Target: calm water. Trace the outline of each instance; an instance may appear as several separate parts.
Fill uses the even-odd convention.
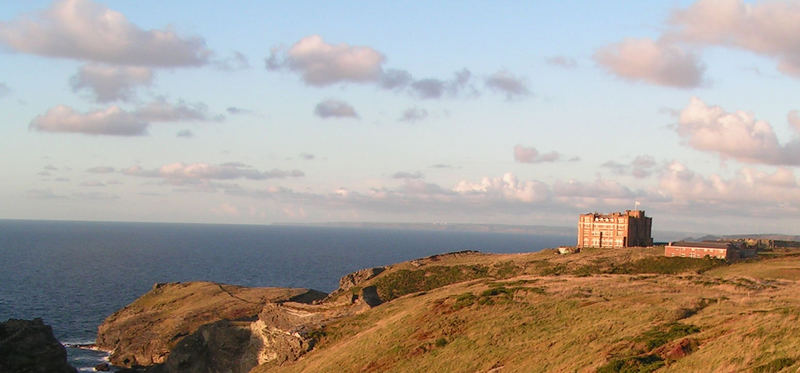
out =
[[[513,234],[309,227],[67,222],[14,221],[0,220],[0,319],[41,317],[53,327],[56,337],[64,343],[85,343],[94,341],[97,328],[104,318],[146,292],[157,282],[204,280],[250,286],[304,287],[329,292],[338,287],[338,279],[345,274],[363,268],[387,264],[445,252],[469,249],[502,253],[533,251],[572,243],[575,237]],[[104,355],[75,349],[68,349],[72,365],[86,370],[98,363]]]

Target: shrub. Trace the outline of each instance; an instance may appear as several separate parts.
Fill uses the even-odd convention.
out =
[[[476,297],[473,293],[470,292],[461,294],[456,297],[456,301],[453,306],[453,309],[459,309],[471,306],[475,303]]]
[[[652,353],[651,355],[637,356],[615,359],[597,369],[597,373],[646,373],[654,371],[664,366],[664,362],[662,358]]]
[[[791,366],[795,363],[795,359],[789,358],[778,358],[768,363],[754,368],[753,371],[755,373],[775,373],[780,371],[787,367]]]
[[[645,332],[635,339],[638,342],[643,342],[649,351],[650,350],[659,347],[675,339],[699,332],[700,328],[694,325],[678,323],[672,323],[664,326],[655,328]]]
[[[520,272],[520,268],[511,261],[507,261],[505,262],[497,263],[493,266],[494,270],[494,276],[497,278],[508,278],[512,277],[516,275]]]
[[[375,283],[380,298],[385,301],[391,300],[407,294],[430,290],[455,283],[489,276],[488,267],[481,265],[459,265],[455,266],[434,266],[417,270],[401,270],[391,273],[378,279]]]
[[[435,346],[438,347],[444,347],[449,342],[443,337],[439,337],[435,342]]]
[[[625,263],[612,267],[610,273],[623,274],[636,274],[645,273],[668,274],[674,274],[692,271],[701,273],[716,267],[722,266],[727,264],[724,260],[716,259],[699,259],[678,257],[674,257],[652,256],[654,257],[646,257],[633,262]]]

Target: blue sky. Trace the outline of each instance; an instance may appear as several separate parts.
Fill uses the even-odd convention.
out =
[[[0,189],[0,218],[269,224],[279,222],[375,221],[573,225],[581,212],[625,210],[637,201],[654,217],[654,229],[717,232],[800,232],[800,190],[795,171],[800,162],[800,85],[800,2],[736,0],[592,2],[324,2],[246,3],[60,0],[0,3],[0,147],[4,174]]]

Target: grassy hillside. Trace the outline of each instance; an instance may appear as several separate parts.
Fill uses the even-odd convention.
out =
[[[253,372],[331,372],[354,371],[502,372],[577,371],[581,372],[716,371],[795,372],[800,366],[800,275],[800,262],[795,251],[786,250],[767,259],[734,264],[708,259],[662,258],[663,248],[587,250],[579,254],[560,256],[551,251],[529,254],[493,255],[470,253],[429,258],[396,265],[361,286],[375,285],[382,298],[390,301],[357,316],[336,321],[315,332],[319,339],[314,349],[296,362],[281,366],[259,366]]]

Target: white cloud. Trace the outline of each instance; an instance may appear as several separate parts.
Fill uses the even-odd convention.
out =
[[[644,155],[640,155],[635,158],[631,163],[632,169],[632,176],[639,178],[644,178],[650,175],[653,171],[653,169],[656,165],[656,161],[652,156]]]
[[[557,161],[561,159],[561,155],[555,151],[547,153],[541,154],[536,148],[532,147],[527,147],[518,144],[514,148],[514,160],[521,163],[532,163],[553,162]]]
[[[617,174],[626,174],[628,171],[633,176],[637,178],[646,178],[652,174],[657,164],[654,158],[648,155],[639,155],[627,165],[616,161],[609,161],[603,164],[602,167],[608,168]]]
[[[800,141],[794,140],[784,145],[780,145],[772,126],[763,120],[756,120],[752,114],[742,111],[730,113],[718,106],[710,106],[694,96],[688,105],[680,114],[677,130],[678,134],[686,140],[689,146],[698,150],[713,152],[718,154],[723,158],[732,158],[743,162],[772,164],[777,165],[800,165]]]
[[[300,73],[307,84],[317,86],[323,86],[343,82],[371,82],[379,80],[382,75],[382,65],[385,60],[383,54],[369,47],[363,46],[353,46],[343,43],[334,45],[326,43],[320,35],[311,35],[300,40],[287,50],[280,48],[274,48],[266,61],[267,68],[273,70],[286,69]]]
[[[466,91],[472,94],[477,94],[477,92],[471,83],[472,79],[472,73],[466,68],[456,72],[450,80],[444,80],[433,78],[429,78],[413,81],[410,85],[411,91],[417,96],[424,99],[436,99],[444,97],[446,95],[452,97],[457,96]]]
[[[654,41],[650,39],[625,39],[624,41],[601,48],[594,54],[595,61],[601,66],[616,76],[633,81],[643,81],[654,84],[682,88],[699,87],[703,82],[704,66],[693,53],[684,51],[676,45],[662,41]]]
[[[106,108],[85,113],[77,112],[70,107],[61,105],[51,108],[48,112],[33,119],[28,127],[37,131],[48,132],[77,133],[92,135],[132,136],[139,136],[146,135],[150,124],[154,122],[167,122],[215,120],[207,115],[205,106],[201,104],[192,105],[181,102],[177,104],[170,104],[164,101],[155,101],[133,111],[127,111],[115,105]]]
[[[79,91],[83,89],[87,89],[91,91],[98,102],[123,101],[127,101],[133,98],[135,86],[152,85],[153,77],[153,73],[151,69],[142,67],[123,67],[94,64],[89,64],[81,67],[77,74],[72,77],[70,81],[73,91]]]
[[[240,52],[235,51],[232,56],[222,59],[214,61],[214,65],[219,69],[226,71],[233,71],[249,69],[251,67],[247,56]]]
[[[90,173],[103,174],[112,173],[116,171],[115,168],[107,166],[96,166],[98,167],[93,167],[86,170],[86,171]]]
[[[10,88],[5,84],[4,83],[0,83],[0,98],[1,98],[7,95],[11,92]]]
[[[182,129],[184,130],[181,130],[176,133],[176,137],[181,138],[190,138],[194,137],[194,133],[190,130],[186,129]]]
[[[196,121],[220,120],[223,118],[218,116],[212,117],[208,114],[208,109],[206,105],[202,103],[188,103],[181,101],[174,104],[168,102],[162,99],[151,102],[138,108],[135,112],[138,117],[146,121],[153,122],[165,122]]]
[[[406,109],[399,120],[405,122],[417,122],[423,120],[427,118],[428,114],[427,110],[415,107],[411,107],[413,108]]]
[[[178,162],[164,165],[157,169],[146,170],[139,166],[133,166],[122,171],[124,175],[133,176],[162,178],[166,181],[172,184],[180,184],[212,180],[231,180],[236,179],[263,180],[279,178],[300,177],[304,176],[304,172],[297,170],[282,170],[276,169],[265,171],[260,171],[242,163],[227,163],[216,165],[205,163],[193,163],[189,164]]]
[[[392,175],[392,178],[397,179],[423,179],[424,175],[420,172],[419,171],[413,172],[400,171]]]
[[[782,72],[800,77],[800,3],[793,1],[757,1],[749,3],[739,0],[699,0],[687,8],[676,11],[671,18],[671,24],[675,28],[668,33],[669,37],[702,45],[716,45],[734,47],[777,59],[779,68]]]
[[[358,115],[353,107],[344,101],[331,99],[318,103],[315,107],[314,113],[321,118],[358,118]]]
[[[735,176],[727,179],[715,174],[705,177],[694,172],[680,162],[672,162],[661,176],[658,186],[658,192],[669,197],[669,205],[673,207],[697,210],[713,210],[732,214],[756,216],[775,214],[796,214],[798,210],[797,206],[800,201],[800,187],[792,170],[785,168],[777,168],[773,173],[769,173],[749,168],[741,168]]]
[[[627,187],[615,181],[599,179],[591,183],[587,183],[574,180],[560,181],[556,181],[553,185],[553,194],[558,197],[608,199],[621,199],[628,200],[635,197],[636,193],[631,190]]]
[[[799,131],[800,131],[800,111],[796,110],[791,110],[787,115],[787,120],[790,125],[794,130]]]
[[[472,73],[466,69],[458,70],[451,79],[428,78],[416,79],[407,70],[392,68],[384,69],[385,57],[382,53],[368,46],[355,46],[345,43],[329,44],[320,35],[312,35],[303,38],[289,48],[281,46],[274,47],[265,61],[266,69],[274,71],[289,71],[299,74],[307,85],[320,87],[342,83],[373,84],[382,89],[406,92],[423,99],[438,99],[446,96],[454,97],[466,92],[470,94],[477,94],[477,90],[472,85]],[[500,82],[507,90],[508,86]]]
[[[252,112],[253,111],[244,108],[236,107],[229,107],[226,110],[229,114],[233,115],[246,114],[251,114]]]
[[[494,199],[505,199],[515,201],[520,201],[530,203],[544,201],[550,197],[549,187],[544,183],[537,181],[519,181],[516,176],[510,173],[506,173],[501,177],[490,178],[486,177],[477,183],[466,181],[459,182],[452,190],[463,195],[467,195],[488,197]]]
[[[181,37],[172,30],[143,30],[128,21],[123,14],[88,0],[56,0],[48,10],[19,17],[9,22],[0,22],[0,42],[15,51],[44,56],[77,59],[121,65],[175,67],[180,66],[196,66],[206,64],[212,52],[206,48],[204,39],[197,37]]]
[[[391,90],[395,89],[399,89],[407,87],[413,80],[412,75],[408,72],[404,70],[394,69],[388,69],[382,73],[380,79],[379,84],[382,88]]]
[[[545,60],[548,64],[568,69],[572,69],[577,67],[577,63],[575,59],[570,57],[564,56],[554,56],[546,58]]]
[[[502,70],[493,74],[486,78],[485,84],[490,88],[501,93],[505,94],[507,99],[513,99],[514,97],[525,96],[531,94],[527,86],[527,82],[523,78],[515,76],[508,71]]]
[[[50,109],[46,114],[38,116],[32,120],[29,127],[36,130],[46,132],[55,132],[78,133],[93,135],[137,136],[146,134],[149,124],[136,116],[116,106],[112,106],[106,109],[83,113],[76,112],[70,107],[59,105]]]

